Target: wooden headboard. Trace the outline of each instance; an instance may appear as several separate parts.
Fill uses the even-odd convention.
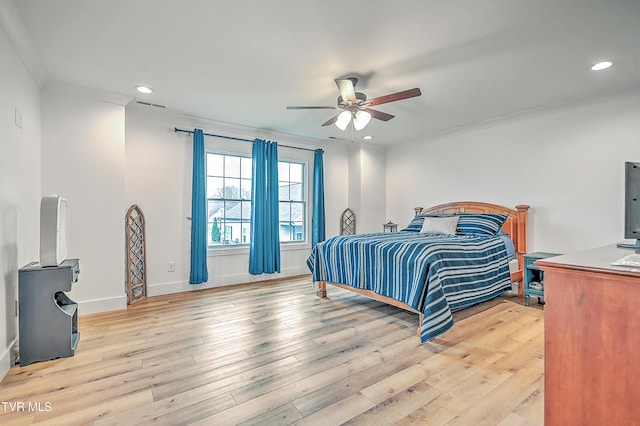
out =
[[[519,270],[524,271],[524,262],[523,255],[527,253],[528,212],[529,205],[518,205],[513,209],[506,207],[488,203],[478,202],[453,202],[427,208],[417,207],[414,208],[416,215],[423,214],[451,214],[459,212],[474,213],[498,213],[507,214],[508,218],[502,228],[504,232],[510,236],[514,244],[518,258]]]

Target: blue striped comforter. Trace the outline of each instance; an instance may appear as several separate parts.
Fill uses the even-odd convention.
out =
[[[496,297],[511,287],[507,253],[504,242],[498,237],[427,234],[404,231],[406,232],[364,234],[333,237],[316,245],[312,250],[307,260],[314,281],[325,281],[342,284],[374,292],[402,302],[424,314],[421,330],[421,341],[425,342],[449,330],[453,325],[452,312]]]

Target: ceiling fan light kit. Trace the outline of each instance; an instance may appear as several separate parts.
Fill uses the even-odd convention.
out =
[[[352,77],[345,79],[336,79],[335,81],[341,94],[337,100],[337,106],[287,106],[287,109],[342,109],[343,111],[326,121],[322,126],[327,126],[334,124],[341,130],[345,130],[352,121],[356,131],[364,129],[373,118],[383,121],[388,121],[394,117],[393,115],[369,108],[372,106],[388,103],[422,95],[420,89],[416,88],[390,94],[367,100],[366,94],[359,92],[355,92],[355,87],[359,79]]]
[[[349,111],[346,110],[342,112],[337,116],[337,119],[334,124],[341,130],[345,130],[351,120],[351,115],[353,114]]]
[[[353,120],[354,128],[359,131],[360,130],[364,129],[371,120],[372,116],[369,112],[362,110],[358,110],[354,115]]]

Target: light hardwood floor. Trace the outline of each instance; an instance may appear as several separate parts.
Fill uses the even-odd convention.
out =
[[[125,310],[79,317],[80,344],[74,357],[13,367],[0,386],[0,424],[94,425],[187,424],[216,425],[335,425],[340,424],[367,425],[446,425],[543,425],[543,312],[539,307],[525,308],[519,299],[504,297],[456,313],[455,328],[431,342],[421,345],[416,335],[417,315],[329,286],[329,300],[315,297],[308,276],[273,283],[151,297]]]

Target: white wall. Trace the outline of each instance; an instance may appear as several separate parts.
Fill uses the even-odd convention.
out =
[[[529,228],[529,251],[570,252],[608,244],[623,239],[624,161],[640,161],[640,92],[608,98],[561,104],[541,110],[483,124],[416,143],[388,149],[387,162],[387,204],[390,217],[402,218],[401,226],[410,222],[414,206],[429,206],[451,201],[483,201],[508,206],[527,204],[531,206]]]
[[[126,212],[124,191],[125,185],[125,155],[124,138],[125,100],[106,94],[64,85],[48,85],[42,96],[42,194],[59,194],[68,200],[68,258],[80,258],[80,275],[69,296],[79,304],[79,315],[126,307],[124,287],[124,220]]]
[[[387,222],[386,217],[386,152],[383,148],[360,142],[349,147],[349,206],[356,214],[356,233],[369,233],[382,232],[382,224]]]
[[[40,140],[41,136],[40,113],[40,89],[34,82],[0,25],[0,206],[0,307],[0,379],[5,375],[14,360],[13,348],[17,338],[18,323],[14,305],[18,299],[17,269],[38,257],[40,183]],[[17,107],[22,115],[22,129],[15,125],[15,111]]]
[[[324,149],[325,205],[327,220],[327,236],[339,233],[339,215],[347,207],[348,187],[344,183],[348,181],[348,145],[335,141],[312,141],[210,121],[178,116],[167,112],[157,111],[132,103],[127,107],[126,130],[126,205],[139,205],[146,218],[148,293],[154,295],[285,277],[309,273],[305,261],[310,249],[310,243],[284,246],[281,255],[281,273],[253,276],[248,273],[249,254],[247,248],[234,248],[209,251],[208,260],[209,282],[199,285],[189,285],[190,222],[185,218],[191,215],[191,186],[192,134],[174,132],[174,127],[190,130],[197,127],[205,132],[249,139],[256,137],[273,140],[282,145]],[[235,141],[205,136],[205,148],[230,152],[251,153],[251,143]],[[308,179],[312,180],[313,152],[282,147],[278,148],[280,158],[306,161],[308,165]],[[168,272],[168,262],[176,262],[175,272]],[[312,198],[311,192],[308,196],[310,210]],[[307,234],[310,241],[310,227]]]
[[[386,207],[386,150],[372,146],[368,147],[363,143],[364,146],[361,150],[361,163],[359,168],[361,173],[361,211],[359,217],[361,219],[358,224],[359,228],[358,232],[370,233],[371,232],[383,232],[382,225],[388,221]]]
[[[364,233],[363,229],[360,225],[360,216],[362,212],[361,197],[361,173],[360,169],[362,153],[359,146],[350,146],[348,154],[348,207],[356,214],[356,233]]]

